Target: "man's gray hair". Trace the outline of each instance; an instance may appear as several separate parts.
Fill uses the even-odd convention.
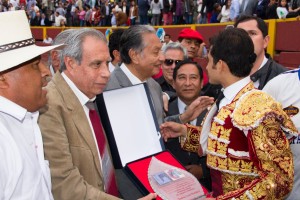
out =
[[[144,41],[143,36],[146,33],[156,33],[155,29],[152,26],[148,25],[133,25],[135,26],[131,26],[123,32],[123,33],[120,40],[120,53],[122,61],[126,64],[130,64],[131,63],[131,59],[129,55],[129,50],[131,49],[139,53],[143,51],[147,44],[146,42],[150,43],[151,44],[152,41],[148,41]]]
[[[53,41],[52,45],[56,45],[65,43],[68,36],[74,31],[76,31],[76,29],[69,29],[65,30],[61,32],[57,35]],[[51,65],[52,65],[51,51],[55,51],[59,52],[60,55],[60,50],[52,50],[48,53],[50,54],[48,60],[49,67]]]
[[[60,58],[61,68],[60,66],[61,71],[62,71],[66,70],[66,66],[64,62],[64,57],[67,56],[74,58],[76,62],[80,65],[82,60],[83,49],[82,44],[83,43],[85,38],[88,37],[93,37],[103,41],[107,43],[106,37],[105,37],[103,33],[97,30],[90,28],[83,28],[75,31],[70,34],[67,38],[65,43],[66,45],[64,49],[63,49],[61,53]]]
[[[188,59],[188,56],[186,48],[181,45],[181,44],[177,42],[173,42],[171,43],[170,43],[164,46],[162,50],[164,55],[165,55],[168,50],[177,50],[181,51],[184,55],[184,59]]]

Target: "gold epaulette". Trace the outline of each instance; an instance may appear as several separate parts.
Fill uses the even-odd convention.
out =
[[[241,96],[241,97],[237,102],[234,110],[232,114],[232,119],[233,125],[241,130],[245,131],[250,130],[257,127],[263,120],[269,117],[276,117],[280,122],[283,130],[297,136],[297,130],[294,125],[290,119],[282,109],[281,104],[275,101],[271,96],[264,92],[259,90],[252,90]]]

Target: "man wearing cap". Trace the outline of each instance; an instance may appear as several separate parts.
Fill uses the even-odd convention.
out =
[[[39,114],[38,110],[46,104],[46,91],[42,88],[47,85],[47,78],[51,73],[45,66],[40,63],[40,55],[58,46],[41,47],[35,46],[35,42],[32,36],[26,15],[24,11],[0,13],[0,23],[2,28],[0,34],[0,128],[0,155],[1,159],[0,166],[0,199],[52,200],[50,172],[48,162],[44,158],[43,142],[40,130],[37,121]]]
[[[194,30],[190,28],[185,28],[179,33],[178,40],[181,44],[183,46],[187,49],[188,55],[188,56],[190,59],[194,59],[196,57],[200,47],[200,45],[203,41],[204,40],[201,34],[195,30]]]
[[[178,39],[182,46],[186,48],[188,53],[188,57],[193,60],[196,58],[200,48],[201,43],[203,43],[203,38],[201,34],[195,30],[188,28],[184,28],[179,34]],[[207,75],[203,71],[203,87],[204,85],[202,92],[203,95],[211,96],[215,98],[217,98],[218,95],[221,88],[219,85],[217,86],[208,83],[208,79]]]

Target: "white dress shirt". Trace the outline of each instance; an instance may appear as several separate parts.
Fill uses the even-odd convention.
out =
[[[251,81],[249,76],[246,76],[248,77],[242,79],[227,87],[223,90],[224,96],[224,98],[220,101],[219,108],[221,108],[226,105],[232,102],[232,101],[241,89],[245,87]]]
[[[0,166],[0,200],[54,200],[51,191],[51,180],[49,164],[44,158],[44,154],[42,138],[39,126],[38,126],[37,121],[39,114],[39,112],[31,113],[13,102],[1,96],[0,97],[0,159],[1,157]]]
[[[90,127],[92,131],[94,140],[96,145],[99,158],[100,162],[100,166],[102,166],[101,158],[101,154],[100,154],[97,141],[93,127],[89,116],[89,109],[86,105],[86,103],[94,101],[96,98],[95,96],[93,99],[89,99],[85,94],[81,92],[73,82],[73,81],[68,78],[64,72],[61,73],[61,74],[64,79],[74,93],[75,95],[78,99],[81,105],[82,106],[88,121]]]
[[[143,83],[142,81],[133,74],[131,72],[123,62],[120,67],[122,70],[126,75],[129,79],[132,84],[134,85],[138,84]]]
[[[187,105],[178,97],[178,104],[179,114],[181,114],[185,112],[186,110]],[[197,118],[193,120],[188,123],[195,126],[197,121]]]

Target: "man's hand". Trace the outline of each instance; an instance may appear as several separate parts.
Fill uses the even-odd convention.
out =
[[[190,104],[185,112],[181,115],[180,116],[181,121],[184,125],[184,123],[189,123],[187,122],[192,121],[195,119],[206,109],[214,103],[214,99],[215,98],[206,96],[203,96],[199,97]]]
[[[167,142],[168,138],[176,138],[180,136],[185,136],[187,132],[187,129],[185,125],[173,122],[166,122],[160,125],[162,126],[160,126],[162,137],[163,137],[165,142]]]
[[[137,200],[149,200],[156,199],[157,195],[156,193],[152,193],[148,194],[148,195],[143,197]]]
[[[189,172],[195,176],[198,180],[202,178],[203,177],[203,173],[201,165],[197,165],[193,164],[195,165],[188,165],[184,167],[187,169],[188,173]]]

